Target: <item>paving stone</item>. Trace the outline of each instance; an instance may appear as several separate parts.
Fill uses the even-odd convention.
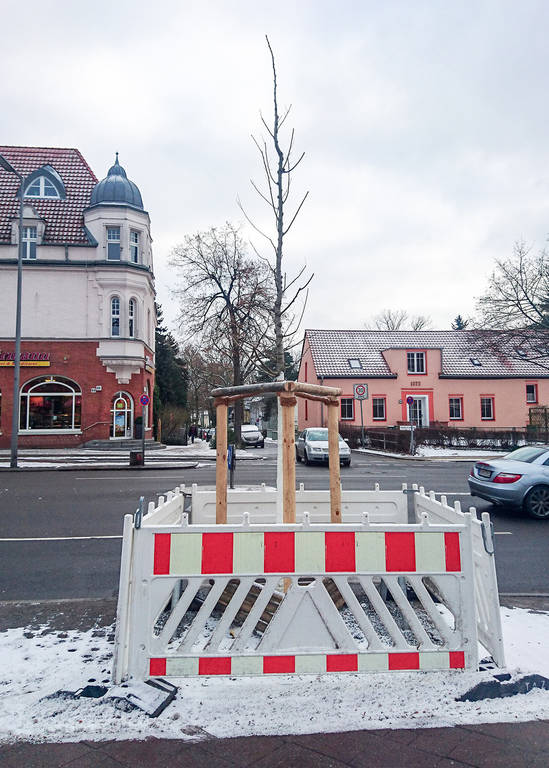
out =
[[[97,750],[124,764],[130,765],[134,768],[149,768],[157,763],[161,765],[170,763],[171,757],[180,747],[183,742],[175,740],[146,739],[141,741],[112,741],[96,743]]]
[[[360,752],[367,751],[371,741],[379,740],[380,737],[375,734],[378,732],[361,730],[363,731],[356,731],[333,733],[322,733],[286,736],[286,740],[292,741],[300,746],[316,751],[324,755],[332,757],[345,762],[348,762]]]
[[[544,720],[540,721],[519,723],[514,722],[500,723],[490,723],[471,726],[463,726],[463,729],[470,730],[475,733],[483,733],[495,738],[511,742],[515,746],[526,750],[547,752],[549,748],[549,721]]]
[[[304,748],[293,742],[284,742],[279,749],[253,764],[253,768],[298,768],[343,768],[349,764],[312,750]]]
[[[368,747],[356,755],[348,764],[354,768],[364,768],[368,766],[375,766],[375,768],[436,768],[441,759],[440,755],[434,755],[422,750],[416,749],[414,745],[399,744],[382,739],[369,743]]]
[[[207,753],[220,757],[225,760],[231,761],[235,765],[245,767],[254,764],[266,756],[271,754],[282,746],[284,740],[280,737],[271,737],[259,736],[257,737],[241,737],[226,739],[211,739],[200,742],[200,747]]]
[[[393,729],[377,729],[370,732],[376,735],[381,736],[397,743],[410,744],[417,738],[418,730],[412,729],[401,729],[397,730]]]
[[[168,763],[163,763],[151,764],[149,768],[234,768],[234,763],[204,750],[201,742],[194,744],[187,744],[181,747],[175,752],[171,756]],[[132,765],[128,762],[128,768]]]
[[[434,728],[418,729],[416,732],[417,736],[413,743],[414,748],[444,757],[449,755],[452,751],[464,738],[464,734],[459,727],[446,727],[444,728]]]
[[[7,768],[61,768],[76,760],[85,760],[88,755],[93,755],[93,751],[85,742],[72,742],[70,743],[27,743],[14,745],[12,749],[3,754],[3,759],[0,766]]]
[[[520,749],[509,742],[504,742],[484,733],[463,729],[464,737],[461,741],[450,753],[447,757],[472,765],[476,768],[496,768],[500,766],[508,768],[527,768],[529,760],[533,754]]]

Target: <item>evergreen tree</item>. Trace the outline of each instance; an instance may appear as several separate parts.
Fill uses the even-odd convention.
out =
[[[185,365],[179,354],[178,346],[171,332],[169,332],[164,324],[163,314],[160,306],[156,305],[157,324],[155,334],[156,348],[155,352],[156,366],[156,376],[155,399],[160,406],[171,405],[185,408],[187,404],[187,383],[188,377]]]
[[[460,314],[458,314],[452,323],[450,327],[454,330],[465,330],[469,324],[469,320],[464,320]]]

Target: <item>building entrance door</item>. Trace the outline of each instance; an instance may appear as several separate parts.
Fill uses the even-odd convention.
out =
[[[428,411],[428,400],[427,396],[417,396],[413,398],[413,403],[407,406],[408,410],[408,420],[416,426],[419,427],[425,427],[429,426]]]
[[[111,439],[118,439],[131,438],[133,435],[133,400],[129,394],[124,392],[117,392],[113,398],[111,409]]]

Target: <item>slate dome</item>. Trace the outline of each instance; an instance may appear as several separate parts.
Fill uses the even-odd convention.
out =
[[[115,163],[109,170],[107,176],[94,187],[91,194],[90,206],[105,204],[111,204],[129,206],[143,210],[143,204],[140,192],[136,184],[128,179],[125,169],[119,164],[117,151]]]

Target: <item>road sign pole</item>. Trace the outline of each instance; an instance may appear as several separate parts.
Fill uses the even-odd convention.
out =
[[[142,459],[143,467],[145,464],[145,412],[146,406],[142,404]]]
[[[363,415],[363,401],[361,398],[360,402],[361,420],[361,442],[363,448],[365,444],[364,426]]]

